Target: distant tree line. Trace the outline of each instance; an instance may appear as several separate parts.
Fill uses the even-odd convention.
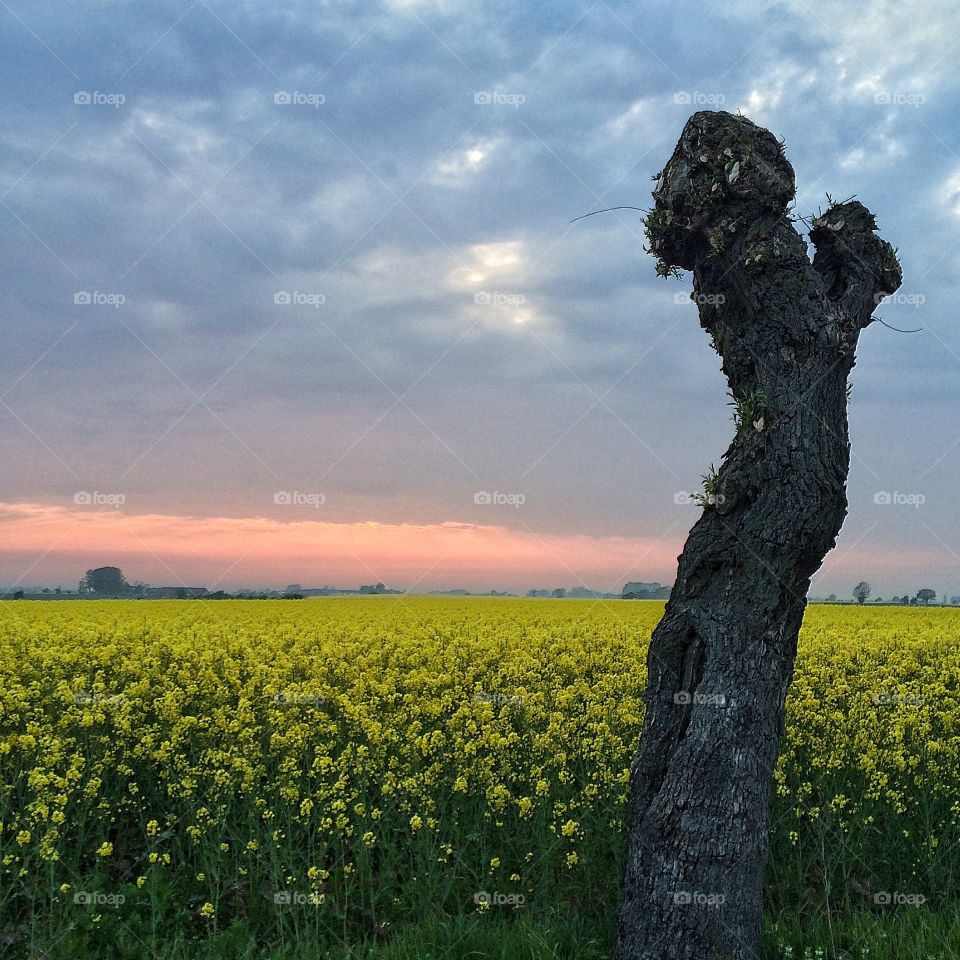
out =
[[[936,591],[930,588],[921,588],[913,598],[908,594],[892,597],[889,603],[901,605],[927,605],[936,599],[937,595]],[[868,599],[872,592],[871,586],[867,581],[862,581],[853,588],[853,596],[858,604],[862,604]],[[832,593],[828,599],[836,601],[836,595]],[[875,602],[882,602],[882,597],[876,597]]]

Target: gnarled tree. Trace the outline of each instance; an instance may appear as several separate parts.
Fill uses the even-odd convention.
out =
[[[775,136],[743,117],[721,112],[698,112],[690,118],[654,192],[655,206],[646,219],[648,241],[663,276],[680,268],[691,271],[701,325],[710,335],[736,405],[734,437],[704,497],[704,512],[688,535],[666,610],[650,641],[644,729],[631,772],[626,857],[617,917],[617,960],[755,960],[760,956],[763,876],[767,858],[770,794],[809,580],[835,542],[847,509],[845,485],[848,472],[847,385],[857,341],[880,299],[900,287],[901,271],[893,248],[877,236],[874,216],[857,200],[832,205],[812,222],[813,262],[786,209],[795,196],[794,172]]]

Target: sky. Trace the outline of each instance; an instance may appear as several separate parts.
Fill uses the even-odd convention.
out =
[[[862,335],[852,379],[850,513],[810,592],[845,596],[864,578],[881,597],[929,588],[960,595],[960,336],[955,318],[960,262],[960,21],[953,0],[831,4],[732,0],[728,4],[410,0],[351,3],[182,0],[145,3],[0,0],[0,303],[4,348],[0,353],[0,585],[74,586],[89,566],[118,564],[131,581],[221,587],[386,583],[400,589],[514,590],[581,585],[618,592],[627,580],[672,581],[685,537],[699,510],[688,498],[733,436],[725,381],[689,298],[690,278],[656,279],[638,211],[624,210],[569,222],[600,207],[650,205],[650,188],[695,109],[738,110],[783,138],[798,179],[797,214],[855,194],[877,214],[882,236],[899,248],[905,284],[877,314],[907,335],[873,324]]]

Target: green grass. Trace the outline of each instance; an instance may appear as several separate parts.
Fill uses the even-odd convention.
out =
[[[297,942],[262,945],[242,921],[208,939],[143,942],[128,931],[107,948],[101,940],[89,947],[69,933],[46,951],[39,943],[28,956],[42,956],[49,960],[159,960],[471,960],[599,960],[610,956],[612,929],[610,918],[590,917],[552,910],[536,916],[522,913],[509,917],[490,915],[460,916],[392,930],[383,940],[331,949],[311,941],[307,935]],[[804,916],[782,916],[766,923],[764,960],[950,960],[960,958],[960,904],[955,903],[937,912],[913,908],[884,914],[864,910],[831,917],[813,910]]]

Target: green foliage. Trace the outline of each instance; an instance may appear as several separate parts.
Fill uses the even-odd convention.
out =
[[[660,255],[663,231],[672,223],[673,215],[669,211],[654,209],[647,212],[644,218],[644,226],[648,244],[644,251],[657,258],[656,273],[658,277],[681,277],[682,273],[679,268],[671,264]]]
[[[722,169],[716,178],[705,178],[701,180],[696,180],[691,191],[691,202],[694,209],[701,212],[706,211],[721,204],[724,196]]]
[[[655,268],[657,276],[663,278],[682,278],[682,272],[680,268],[674,265],[669,264],[661,258],[658,261]]]
[[[727,247],[727,235],[721,230],[710,232],[708,240],[712,252],[711,257],[720,253]]]
[[[751,155],[745,140],[724,148],[715,157],[704,154],[699,157],[699,164],[691,178],[687,202],[698,217],[698,221],[684,224],[688,229],[704,229],[710,249],[710,256],[717,256],[726,249],[728,242],[728,231],[733,232],[734,225],[725,220],[718,225],[709,226],[712,218],[708,215],[721,206],[730,186],[738,180]],[[665,229],[674,224],[675,219],[671,210],[655,209],[648,212],[644,219],[645,230],[649,245],[646,251],[658,258],[656,269],[658,277],[681,276],[679,268],[671,265],[661,256],[662,239]],[[653,179],[660,180],[662,172]]]
[[[265,944],[259,941],[247,922],[240,921],[206,939],[187,939],[181,936],[165,937],[147,952],[144,941],[120,930],[107,947],[84,936],[69,935],[53,946],[47,960],[142,960],[147,955],[154,960],[459,960],[463,958],[495,958],[499,960],[606,960],[613,949],[613,899],[607,905],[587,912],[568,907],[510,916],[450,916],[391,928],[388,934],[333,948],[305,937],[285,944]],[[907,910],[882,914],[866,909],[826,913],[817,905],[800,902],[789,911],[767,912],[764,922],[763,960],[955,960],[948,944],[960,942],[960,908],[954,903],[937,910]]]
[[[760,388],[748,392],[739,397],[731,394],[732,398],[729,404],[734,407],[733,417],[735,426],[737,439],[743,439],[750,435],[751,431],[762,432],[766,425],[766,418],[768,411],[768,400],[765,393]]]
[[[672,222],[673,216],[669,211],[658,209],[652,209],[646,213],[643,219],[646,234],[651,245],[655,245],[664,229]]]
[[[722,504],[724,497],[722,491],[722,482],[713,464],[711,464],[709,470],[701,476],[703,488],[703,493],[692,494],[692,499],[705,508]]]

